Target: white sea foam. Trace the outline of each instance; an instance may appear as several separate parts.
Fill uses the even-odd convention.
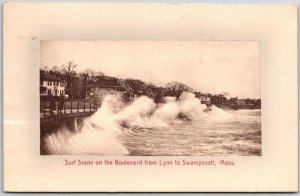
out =
[[[86,154],[109,155],[125,155],[129,153],[123,144],[121,135],[127,130],[137,129],[163,129],[168,130],[172,123],[187,120],[192,120],[196,118],[204,121],[207,120],[218,120],[231,119],[231,114],[213,106],[211,111],[203,111],[206,109],[206,105],[200,103],[200,100],[191,93],[182,93],[180,97],[176,100],[176,97],[165,97],[164,103],[159,104],[155,104],[153,100],[145,96],[141,96],[139,97],[131,103],[127,105],[121,101],[121,97],[117,95],[108,95],[105,97],[101,106],[91,117],[84,119],[81,128],[77,128],[77,122],[75,122],[75,130],[68,130],[65,126],[56,132],[49,135],[45,138],[46,148],[50,154]]]

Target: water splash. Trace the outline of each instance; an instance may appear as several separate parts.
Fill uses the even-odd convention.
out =
[[[111,94],[105,97],[102,105],[95,114],[83,120],[81,128],[77,128],[77,123],[75,120],[75,130],[70,130],[65,127],[60,128],[57,132],[51,134],[46,137],[44,143],[49,154],[74,154],[97,155],[127,155],[129,152],[124,145],[121,137],[124,132],[131,132],[152,130],[159,129],[165,129],[166,132],[175,123],[180,123],[183,121],[191,121],[195,119],[205,121],[224,120],[232,118],[231,114],[213,106],[209,112],[205,111],[206,105],[200,103],[200,100],[191,93],[182,93],[178,100],[174,97],[164,97],[164,103],[155,104],[153,100],[145,96],[141,96],[129,104],[122,103],[120,95]]]

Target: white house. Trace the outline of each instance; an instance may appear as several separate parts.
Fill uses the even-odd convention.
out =
[[[237,99],[237,104],[240,105],[246,105],[246,100],[244,99]]]
[[[211,102],[210,97],[206,96],[201,96],[200,98],[201,104],[210,104]]]
[[[61,79],[51,75],[47,74],[43,74],[43,76],[41,76],[40,93],[41,96],[51,96],[49,95],[63,97],[65,96],[66,82]]]

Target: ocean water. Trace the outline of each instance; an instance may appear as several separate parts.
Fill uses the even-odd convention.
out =
[[[215,106],[208,111],[206,105],[201,104],[199,100],[189,93],[183,93],[178,100],[173,97],[166,97],[164,103],[160,104],[156,104],[148,97],[142,96],[129,104],[123,103],[118,95],[108,95],[104,100],[103,104],[94,115],[83,120],[82,124],[78,125],[75,120],[74,130],[71,130],[66,127],[61,127],[57,130],[43,138],[42,143],[47,154],[110,155],[149,156],[208,156],[227,155],[256,156],[261,155],[261,110],[223,110]]]
[[[257,155],[261,155],[261,114],[260,110],[239,110],[235,111],[224,111],[226,117],[220,118],[209,117],[205,119],[201,118],[197,118],[191,121],[176,121],[167,129],[138,129],[131,132],[126,132],[122,137],[125,146],[129,151],[129,155],[197,155],[203,155],[207,156],[220,155],[242,155],[246,156]]]

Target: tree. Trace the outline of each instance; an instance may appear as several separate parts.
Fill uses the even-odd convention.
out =
[[[146,83],[142,81],[141,80],[128,78],[129,79],[124,80],[124,84],[132,89],[133,89],[133,90],[136,94],[139,90],[140,91],[144,92],[146,90],[145,86],[146,88]]]
[[[88,84],[92,82],[95,82],[96,78],[95,77],[95,72],[91,69],[89,68],[84,71],[80,73],[79,72],[79,77],[86,83],[84,84]]]
[[[94,72],[93,79],[93,80],[97,81],[95,80],[100,80],[104,78],[105,76],[105,74],[103,72],[99,71],[95,73]]]
[[[73,85],[71,86],[73,86],[72,91],[73,98],[78,99],[86,98],[85,97],[85,92],[84,94],[85,86],[83,80],[82,80],[79,78],[74,78],[74,80],[72,82]]]
[[[77,74],[75,70],[78,65],[73,63],[74,62],[70,61],[65,65],[64,63],[61,67],[61,70],[62,72],[65,76],[67,80],[67,88],[68,92],[71,97],[72,98],[73,98],[73,94],[74,94],[73,88],[74,84],[73,85],[74,78],[75,78]]]
[[[42,67],[41,65],[41,70],[45,71],[45,72],[49,71],[49,67],[47,65],[43,65]]]
[[[185,84],[176,82],[171,82],[166,84],[165,89],[163,92],[163,96],[174,96],[178,98],[182,93],[183,92],[195,92],[195,90],[194,89],[190,87]]]
[[[54,65],[51,70],[55,73],[61,73],[61,69],[56,65]]]
[[[79,65],[72,63],[74,62],[70,61],[65,65],[64,63],[61,68],[63,74],[67,75],[66,76],[71,78],[71,77],[76,75],[76,73],[75,68]]]

